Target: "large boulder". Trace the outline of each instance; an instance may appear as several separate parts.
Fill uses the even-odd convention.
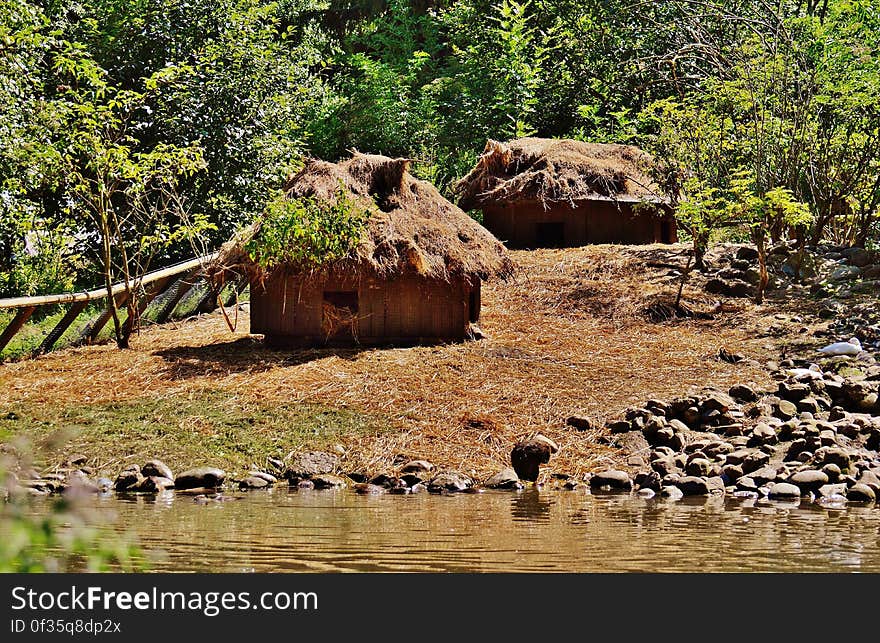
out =
[[[430,480],[427,486],[429,492],[433,493],[452,492],[461,492],[465,491],[473,486],[473,480],[465,474],[455,471],[445,471],[440,473]]]
[[[182,490],[197,488],[216,488],[222,486],[225,480],[226,473],[222,469],[211,467],[198,467],[180,473],[174,480],[175,489]]]
[[[491,489],[517,489],[523,487],[516,473],[513,469],[508,467],[501,470],[486,480],[482,485]]]
[[[285,477],[289,480],[294,479],[308,479],[314,476],[331,473],[336,469],[339,459],[337,455],[322,451],[308,451],[295,456],[289,464],[285,473]]]
[[[591,488],[596,489],[623,490],[627,491],[632,489],[632,480],[627,472],[619,470],[608,470],[592,475],[589,482]]]

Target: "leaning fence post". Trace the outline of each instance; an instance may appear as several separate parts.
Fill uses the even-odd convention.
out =
[[[90,303],[87,299],[86,301],[77,302],[73,303],[65,315],[49,333],[38,348],[33,352],[36,356],[50,351],[63,334],[88,305]]]
[[[195,284],[200,270],[200,268],[186,274],[177,281],[171,288],[174,292],[163,305],[162,309],[158,313],[155,320],[157,324],[164,323],[173,313],[179,303]]]
[[[31,307],[25,307],[20,309],[13,319],[0,336],[0,352],[4,349],[12,338],[14,337],[36,309],[36,305]]]

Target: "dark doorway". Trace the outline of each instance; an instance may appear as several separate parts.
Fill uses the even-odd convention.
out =
[[[564,246],[564,222],[541,222],[536,224],[536,239],[538,246],[543,247],[558,248]]]
[[[357,340],[357,318],[359,310],[358,291],[324,291],[322,306],[322,332],[326,341],[339,340]]]
[[[479,322],[481,305],[481,298],[480,285],[478,281],[477,285],[472,288],[469,293],[469,320],[471,323],[475,323]]]
[[[671,219],[667,218],[663,218],[661,221],[661,242],[666,244],[673,243],[673,223]]]

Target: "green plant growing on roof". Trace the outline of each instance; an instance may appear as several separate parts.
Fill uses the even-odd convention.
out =
[[[369,218],[369,211],[358,204],[340,186],[333,199],[324,200],[313,197],[289,198],[282,193],[268,203],[256,233],[244,245],[244,249],[251,261],[267,272],[283,264],[302,270],[317,268],[346,257],[360,240]]]

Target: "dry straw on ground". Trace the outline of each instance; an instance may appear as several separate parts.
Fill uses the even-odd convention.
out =
[[[313,402],[381,416],[394,428],[377,436],[357,436],[345,441],[347,466],[375,473],[390,469],[395,456],[424,457],[440,465],[487,475],[507,464],[512,443],[525,434],[540,430],[561,446],[549,469],[574,475],[612,464],[620,454],[596,442],[603,429],[580,432],[563,424],[568,415],[586,414],[598,424],[649,398],[671,398],[708,385],[725,388],[735,383],[766,383],[767,373],[756,364],[728,364],[716,358],[722,346],[760,360],[769,356],[765,340],[756,340],[747,329],[752,312],[726,313],[713,320],[679,320],[663,323],[646,322],[644,310],[659,298],[673,296],[677,286],[662,263],[680,261],[684,247],[597,247],[512,253],[523,270],[514,280],[489,284],[484,288],[481,326],[488,339],[444,346],[358,350],[271,351],[247,334],[247,320],[241,317],[238,330],[231,334],[219,314],[150,329],[135,338],[132,350],[120,351],[108,346],[64,350],[30,361],[0,365],[0,405],[22,400],[80,405],[219,390],[243,401]],[[685,296],[693,307],[713,307],[705,297],[686,289]]]

